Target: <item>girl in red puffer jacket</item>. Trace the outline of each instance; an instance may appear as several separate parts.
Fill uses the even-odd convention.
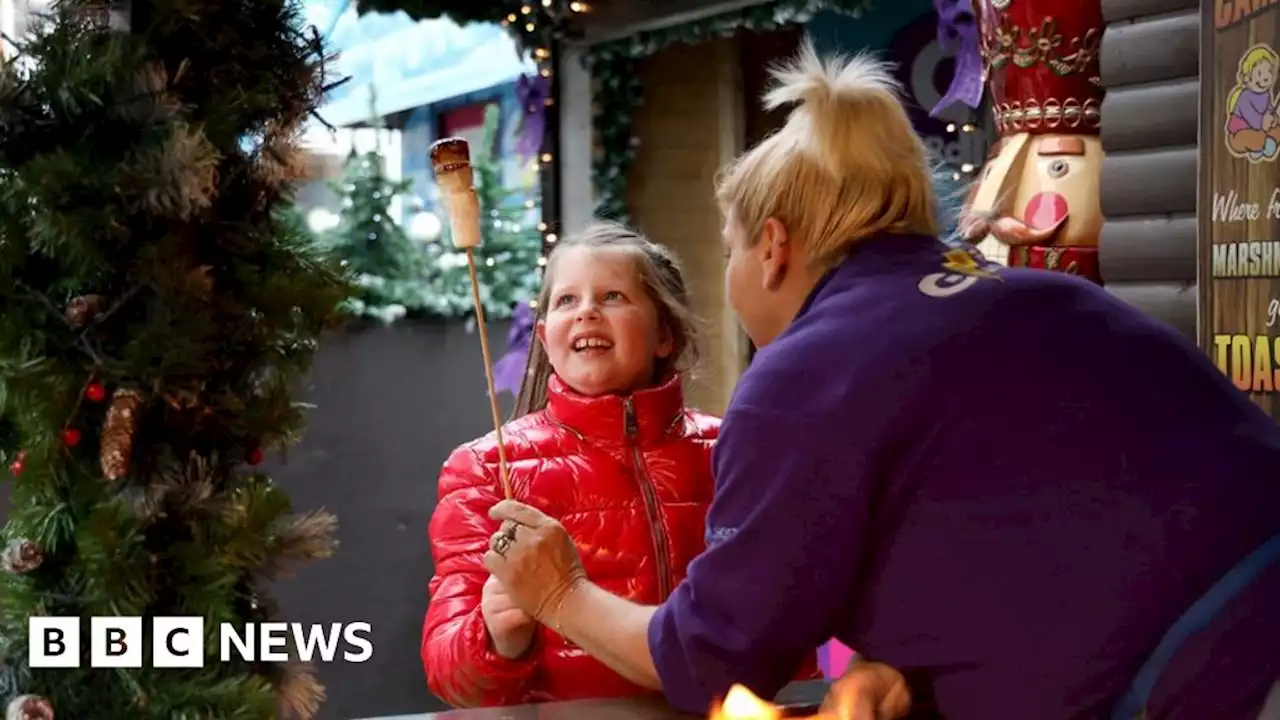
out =
[[[559,519],[579,545],[589,575],[623,597],[651,604],[661,602],[684,576],[687,564],[704,549],[704,520],[713,492],[710,457],[720,420],[684,407],[680,370],[695,356],[694,329],[680,272],[667,250],[620,226],[598,223],[579,235],[562,240],[549,259],[537,311],[536,334],[513,420],[502,429],[513,496]],[[490,507],[502,498],[496,438],[493,433],[456,449],[443,467],[430,533],[435,569],[421,653],[432,692],[454,706],[494,706],[553,700],[634,695],[645,693],[515,607],[481,563],[498,524],[487,517]]]
[[[616,594],[647,605],[661,602],[684,577],[687,564],[704,549],[704,520],[713,492],[710,457],[720,420],[684,406],[680,370],[695,356],[694,330],[681,273],[667,250],[618,225],[598,223],[580,235],[562,241],[550,258],[537,308],[536,335],[513,421],[502,428],[513,496],[560,520],[577,543],[590,578]],[[454,706],[494,706],[569,699],[629,696],[646,693],[515,607],[481,561],[499,524],[489,519],[488,509],[502,498],[496,438],[493,433],[457,449],[446,462],[439,480],[438,503],[429,527],[436,570],[422,640],[422,657],[431,691]]]

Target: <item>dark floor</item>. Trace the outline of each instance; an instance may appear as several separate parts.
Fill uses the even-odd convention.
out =
[[[491,428],[478,336],[456,325],[385,329],[336,336],[322,346],[305,399],[315,404],[306,436],[275,476],[290,491],[297,508],[325,507],[338,515],[340,546],[335,557],[318,563],[278,588],[282,619],[310,622],[369,621],[373,628],[374,655],[370,661],[357,665],[337,663],[319,668],[330,697],[317,720],[343,720],[430,711],[445,707],[427,691],[419,654],[422,622],[428,598],[427,583],[433,569],[425,530],[435,502],[436,476],[451,449]],[[505,350],[504,327],[491,329],[494,352]],[[504,395],[504,416],[510,405],[510,395]]]

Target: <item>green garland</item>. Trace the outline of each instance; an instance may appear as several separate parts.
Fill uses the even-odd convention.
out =
[[[637,71],[637,61],[680,43],[697,44],[711,39],[735,36],[739,31],[769,32],[805,23],[820,11],[830,10],[858,17],[870,6],[870,0],[776,0],[764,4],[745,8],[680,25],[643,32],[589,48],[584,59],[595,83],[594,124],[602,149],[594,160],[592,177],[597,197],[595,215],[628,223],[629,214],[625,197],[628,173],[634,160],[639,141],[632,133],[635,108],[643,102],[643,87]]]
[[[525,51],[551,47],[554,41],[567,33],[581,11],[571,8],[577,4],[567,0],[555,0],[549,4],[539,0],[355,0],[358,14],[404,12],[415,21],[447,18],[460,26],[476,23],[495,23],[504,26],[520,50]],[[549,56],[535,57],[541,67],[549,66]]]
[[[636,71],[638,61],[679,43],[696,44],[716,38],[733,36],[742,31],[768,32],[803,24],[819,12],[828,10],[859,17],[870,5],[872,0],[775,0],[687,23],[640,33],[590,47],[584,57],[594,81],[594,129],[599,135],[601,150],[593,162],[592,179],[597,198],[595,216],[626,222],[630,219],[625,198],[628,173],[633,163],[639,142],[632,133],[635,108],[643,101],[643,86]],[[403,10],[416,19],[447,16],[460,23],[517,19],[504,23],[522,48],[547,47],[573,25],[572,13],[565,12],[569,3],[557,0],[549,7],[532,0],[356,0],[360,12]]]

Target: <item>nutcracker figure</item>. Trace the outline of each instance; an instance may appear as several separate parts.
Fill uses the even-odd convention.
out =
[[[969,198],[961,227],[967,239],[982,246],[995,242],[1008,250],[1007,264],[1073,273],[1101,284],[1097,245],[1103,219],[1100,208],[1099,180],[1103,154],[1099,134],[1104,88],[1100,79],[1098,53],[1104,27],[1099,0],[976,0],[981,53],[999,139]]]

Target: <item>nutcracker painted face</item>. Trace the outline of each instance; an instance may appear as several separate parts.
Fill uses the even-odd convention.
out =
[[[1098,135],[1104,89],[1099,76],[1098,50],[1104,26],[1099,0],[977,0],[981,51],[986,69],[995,123],[1001,137],[969,198],[962,227],[970,242],[993,240],[1008,250],[1008,264],[1077,273],[1101,283],[1096,250],[1103,220],[1100,207],[1099,186],[1103,152]]]
[[[989,163],[970,201],[966,235],[971,242],[978,242],[989,235],[1007,246],[1051,245],[1075,247],[1096,247],[1103,220],[1098,191],[1103,153],[1098,137],[1082,135],[1039,135],[1003,145],[1005,150]]]

